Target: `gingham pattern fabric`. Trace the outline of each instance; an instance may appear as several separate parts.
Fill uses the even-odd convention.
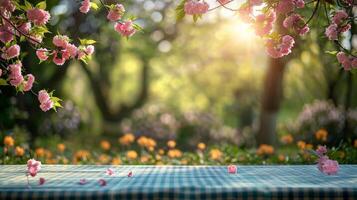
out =
[[[230,200],[251,199],[255,200],[296,199],[339,199],[343,200],[350,199],[357,199],[357,165],[342,165],[337,175],[329,176],[320,173],[314,165],[287,166],[238,166],[238,174],[228,174],[226,166],[96,166],[84,165],[80,166],[68,165],[43,165],[40,173],[34,178],[30,178],[31,188],[26,188],[25,165],[6,165],[0,167],[0,200],[15,199],[99,199],[148,200],[156,199],[171,200]],[[105,174],[105,170],[110,167],[116,171],[116,175],[111,177]],[[102,187],[97,183],[100,178],[107,180],[107,185]],[[80,178],[86,178],[89,182],[85,185],[78,185]],[[41,176],[46,179],[45,185],[39,186],[38,181]],[[126,177],[129,171],[133,171],[133,178]]]

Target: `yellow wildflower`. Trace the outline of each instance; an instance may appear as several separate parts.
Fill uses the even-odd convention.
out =
[[[164,155],[165,153],[166,152],[162,149],[158,149],[160,150],[158,151],[159,155]]]
[[[88,151],[84,150],[81,150],[77,151],[74,155],[74,156],[77,161],[82,160],[86,160],[90,157],[90,153]]]
[[[262,144],[262,146],[261,144],[257,150],[257,154],[260,155],[270,155],[274,154],[274,147],[270,145],[264,144]]]
[[[131,133],[127,133],[125,134],[121,137],[118,140],[121,145],[123,145],[127,146],[134,142],[135,140],[135,136]]]
[[[144,147],[151,151],[153,151],[156,146],[156,141],[151,138],[143,136],[141,136],[137,141],[138,144],[142,147]]]
[[[112,163],[110,164],[115,165],[120,165],[122,162],[120,158],[118,157],[116,157],[112,159]]]
[[[133,150],[131,150],[127,152],[126,157],[131,160],[135,160],[138,156],[137,152]]]
[[[106,140],[102,140],[100,143],[101,148],[106,151],[108,151],[111,147],[110,143]]]
[[[65,151],[66,147],[63,143],[59,143],[61,144],[57,144],[57,150],[62,153]]]
[[[24,155],[25,151],[22,147],[17,146],[15,149],[15,155],[21,157]]]
[[[285,160],[285,156],[281,154],[278,156],[278,160],[281,162],[284,162]]]
[[[309,150],[313,149],[313,145],[311,144],[306,144],[306,147],[305,148]]]
[[[14,142],[15,142],[13,138],[10,136],[5,136],[4,139],[4,145],[8,147],[10,147],[14,146]]]
[[[109,163],[110,159],[110,157],[106,154],[101,154],[98,159],[100,160],[98,161],[102,164],[106,164]]]
[[[180,150],[176,149],[172,149],[167,152],[168,157],[173,158],[178,158],[182,157],[182,152]]]
[[[302,150],[304,150],[306,147],[306,142],[302,141],[298,141],[297,144],[298,148]]]
[[[44,157],[45,155],[45,149],[43,148],[36,148],[35,151],[35,155],[38,157]]]
[[[326,141],[327,139],[328,133],[326,129],[319,129],[315,134],[316,139],[322,141]]]
[[[289,135],[285,135],[280,138],[280,141],[284,144],[291,144],[293,142],[293,138],[291,134],[287,134]]]
[[[222,157],[223,153],[218,149],[211,149],[210,154],[211,159],[216,160],[220,159]]]
[[[202,151],[205,150],[206,146],[205,144],[201,142],[202,143],[198,143],[197,148]]]
[[[144,155],[140,157],[140,162],[145,163],[149,161],[150,157],[148,155]]]
[[[175,148],[176,144],[177,143],[173,140],[169,140],[167,143],[167,146],[170,148]]]

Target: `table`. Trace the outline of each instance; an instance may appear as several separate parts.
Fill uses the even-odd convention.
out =
[[[112,199],[145,200],[160,199],[169,200],[218,200],[257,199],[261,200],[272,199],[357,199],[357,165],[341,165],[338,175],[328,176],[323,174],[313,165],[275,166],[238,166],[238,174],[228,174],[225,166],[112,166],[75,165],[43,165],[39,174],[34,178],[30,178],[31,188],[26,188],[26,178],[24,173],[25,165],[6,165],[0,167],[0,199]],[[111,177],[103,173],[110,167],[117,171],[115,176]],[[107,185],[102,187],[97,183],[100,178],[107,179]],[[78,184],[80,178],[86,178],[89,182],[85,185]],[[38,185],[39,177],[44,177],[46,182],[43,186]],[[129,171],[133,171],[133,178],[126,177]]]

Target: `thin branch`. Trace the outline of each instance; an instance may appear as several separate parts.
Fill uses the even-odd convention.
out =
[[[308,23],[312,20],[316,13],[317,13],[320,1],[321,0],[317,0],[317,2],[312,14],[303,27],[306,27],[304,26],[308,25]]]
[[[235,0],[230,0],[230,1],[224,4],[221,4],[208,10],[208,12],[212,11],[221,7],[223,7],[228,4],[234,1]],[[232,11],[234,11],[233,9]],[[226,8],[226,7],[225,6],[225,8]],[[228,9],[228,8],[227,7],[227,9]]]

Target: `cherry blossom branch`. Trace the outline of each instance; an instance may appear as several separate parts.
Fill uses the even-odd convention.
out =
[[[219,5],[208,10],[207,12],[212,11],[219,8],[223,6],[221,3],[220,5]],[[234,1],[235,0],[231,0],[226,3],[224,4],[228,4]]]
[[[303,27],[309,24],[310,21],[312,20],[316,13],[317,13],[320,2],[320,0],[317,0],[317,2],[312,14]]]
[[[13,24],[10,20],[3,16],[3,15],[0,11],[0,14],[1,18],[2,18],[7,22],[17,31],[22,35],[38,44],[42,44],[42,43],[31,37],[24,33],[16,27],[17,26]],[[14,34],[13,32],[12,34],[16,36],[15,32]]]

